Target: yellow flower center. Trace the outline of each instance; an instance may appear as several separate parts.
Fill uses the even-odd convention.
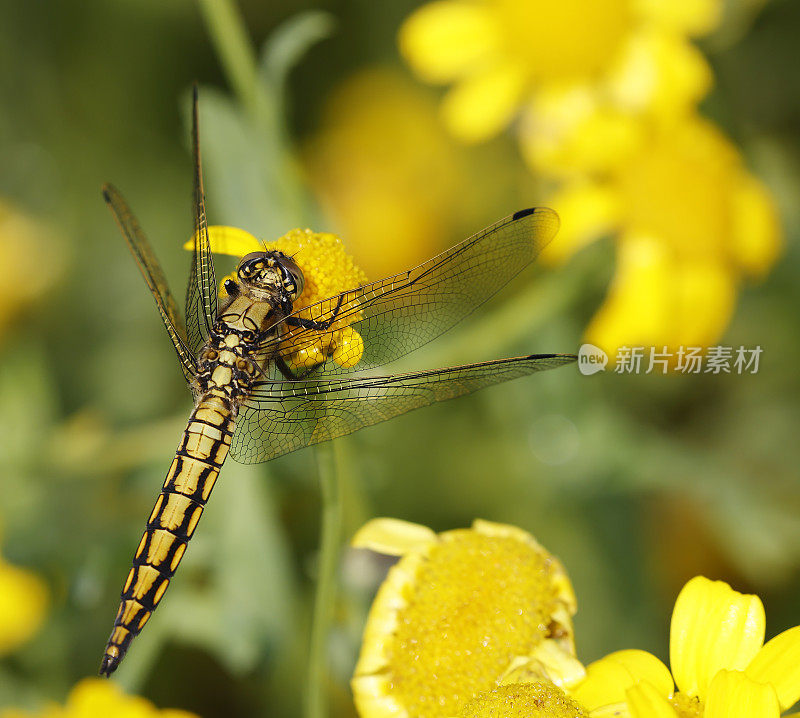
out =
[[[670,700],[670,702],[680,718],[701,718],[704,714],[704,708],[702,703],[699,698],[683,694],[676,692]]]
[[[591,79],[608,68],[631,29],[633,20],[630,0],[539,0],[490,0],[499,20],[504,51],[523,64],[531,73],[534,79]]]
[[[366,274],[355,264],[353,257],[346,252],[342,240],[336,235],[329,233],[316,233],[309,230],[293,229],[279,239],[265,243],[268,249],[281,251],[294,258],[303,272],[305,280],[305,287],[302,294],[295,303],[295,309],[299,309],[341,292],[361,286],[367,282]]]
[[[455,715],[463,704],[479,692],[492,688],[515,656],[526,655],[546,637],[557,594],[551,579],[551,563],[530,546],[513,538],[481,535],[471,530],[448,532],[442,541],[433,546],[419,570],[406,606],[399,612],[398,625],[387,653],[392,689],[411,716],[446,717]]]
[[[328,233],[315,233],[308,230],[294,229],[275,241],[267,243],[268,249],[281,251],[294,258],[304,275],[305,288],[294,304],[295,310],[302,310],[324,299],[365,284],[368,280],[365,274],[355,263],[353,257],[346,252],[342,241],[338,236]],[[311,369],[325,361],[330,356],[340,366],[351,368],[359,362],[364,352],[364,344],[359,334],[348,325],[363,318],[355,303],[346,301],[340,308],[340,318],[333,323],[329,330],[322,330],[317,333],[316,341],[312,342],[301,332],[302,339],[298,345],[291,332],[281,346],[281,352],[285,360],[294,371]],[[326,304],[319,307],[298,312],[300,317],[316,320],[321,318],[320,311],[329,311],[333,308]]]
[[[460,711],[458,718],[587,718],[588,714],[581,706],[566,695],[563,691],[553,684],[542,682],[505,685],[480,694]]]

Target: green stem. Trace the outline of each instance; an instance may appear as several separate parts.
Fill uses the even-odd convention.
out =
[[[266,94],[262,89],[259,77],[256,52],[247,33],[241,13],[233,0],[198,0],[205,23],[224,70],[232,87],[243,105],[252,116],[261,120],[275,120],[275,113]]]
[[[288,144],[282,108],[275,88],[270,91],[260,73],[256,50],[247,32],[243,17],[234,0],[198,0],[205,24],[230,85],[250,119],[262,134],[264,146],[268,148],[274,164],[273,175],[278,178],[273,187],[279,205],[284,208],[289,224],[300,226],[306,224],[309,211],[307,199],[296,160],[286,148]]]
[[[321,534],[317,573],[317,587],[314,606],[308,669],[306,701],[304,714],[306,718],[324,718],[328,715],[326,698],[328,681],[327,658],[327,647],[333,616],[342,522],[342,501],[336,442],[328,442],[317,447],[316,452],[321,489],[322,507]]]

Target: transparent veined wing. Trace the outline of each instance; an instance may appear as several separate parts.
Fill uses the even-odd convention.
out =
[[[191,350],[183,323],[178,313],[176,304],[160,265],[147,239],[123,197],[113,185],[107,184],[103,186],[103,196],[124,236],[159,310],[163,323],[177,354],[187,381],[191,381],[196,373],[196,352]]]
[[[189,280],[186,297],[186,323],[189,346],[196,355],[209,335],[217,317],[217,289],[212,255],[209,241],[199,143],[198,110],[198,89],[196,84],[193,89],[192,106],[192,126],[191,137],[193,168],[193,193],[194,247]]]
[[[334,319],[335,323],[327,330],[291,326],[277,339],[272,339],[264,345],[265,355],[301,351],[320,342],[329,344],[338,328],[349,323],[363,338],[364,354],[355,368],[345,368],[329,360],[313,374],[317,377],[337,375],[379,367],[405,355],[444,333],[492,296],[530,263],[557,232],[559,220],[555,212],[545,207],[520,211],[494,224],[415,268],[328,298],[316,304],[294,312],[292,316],[312,316],[319,324]]]
[[[421,407],[465,395],[486,387],[540,371],[555,368],[575,361],[575,355],[546,354],[498,360],[443,369],[388,376],[309,381],[267,382],[255,389],[240,409],[232,442],[231,455],[240,463],[259,463],[304,447],[339,437]]]

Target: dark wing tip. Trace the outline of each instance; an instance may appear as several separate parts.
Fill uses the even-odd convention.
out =
[[[108,183],[104,183],[101,189],[103,197],[105,202],[111,204],[111,196],[112,186]]]
[[[560,220],[556,211],[548,207],[540,206],[538,207],[532,207],[519,210],[511,216],[512,221],[518,220],[538,213],[542,218],[551,217],[558,222]]]
[[[538,245],[538,249],[536,253],[549,243],[557,233],[560,226],[560,219],[558,215],[554,210],[547,207],[542,206],[522,209],[511,215],[510,224],[531,216],[531,219],[526,223],[532,226]]]
[[[193,100],[195,103],[198,101],[199,93],[199,85],[197,81],[195,80],[192,84],[192,94]]]
[[[512,220],[517,220],[535,213],[537,210],[537,208],[526,208],[515,212],[512,216]]]
[[[103,675],[108,678],[115,671],[119,664],[119,659],[107,654],[103,656],[103,657],[99,671],[99,675]]]

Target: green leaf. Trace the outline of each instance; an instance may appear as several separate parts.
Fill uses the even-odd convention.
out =
[[[283,140],[275,126],[266,127],[256,119],[243,112],[240,106],[219,91],[203,88],[200,98],[200,117],[201,149],[203,158],[208,210],[212,222],[240,227],[249,231],[257,237],[269,240],[282,236],[291,228],[303,225],[303,197],[296,180],[297,170],[283,146]]]
[[[281,91],[289,73],[311,46],[331,35],[335,27],[335,18],[325,11],[310,10],[295,15],[276,29],[262,47],[260,68],[262,77],[268,86]]]

